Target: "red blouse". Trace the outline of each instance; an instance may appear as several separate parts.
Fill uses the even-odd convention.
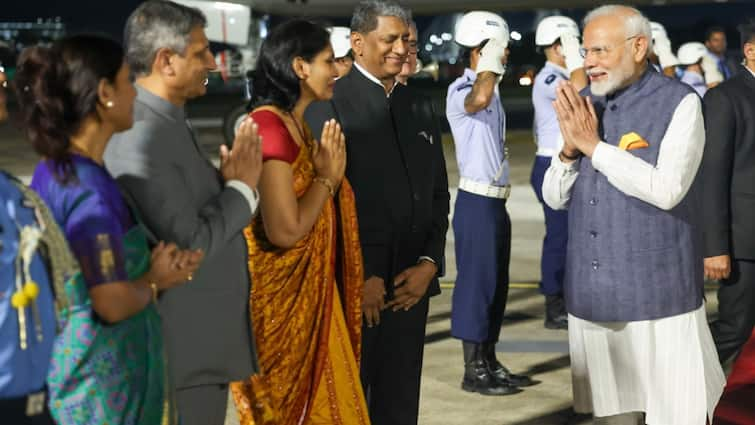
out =
[[[299,153],[300,148],[296,143],[281,118],[271,111],[264,110],[254,112],[250,115],[258,126],[258,132],[262,139],[262,151],[263,161],[272,160],[277,160],[284,161],[291,164],[295,161]]]

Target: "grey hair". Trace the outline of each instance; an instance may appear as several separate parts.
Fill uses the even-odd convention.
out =
[[[615,16],[622,19],[625,27],[626,37],[644,36],[648,41],[648,44],[652,39],[652,34],[649,20],[637,9],[629,6],[621,5],[604,5],[590,11],[584,18],[584,25],[585,27],[594,19],[605,16]],[[648,54],[650,54],[651,49],[649,44]]]
[[[149,0],[138,7],[129,17],[126,24],[124,36],[126,58],[135,76],[140,77],[150,75],[157,52],[161,49],[166,48],[178,54],[183,54],[190,40],[190,32],[197,27],[204,28],[207,24],[206,16],[198,9],[188,7],[166,0]]]
[[[411,21],[410,19],[409,26],[410,30],[412,30],[416,33],[418,34],[418,31],[416,22],[412,19]]]
[[[376,29],[378,24],[378,17],[396,17],[403,20],[408,26],[412,20],[412,15],[410,11],[398,4],[391,1],[375,0],[363,0],[355,7],[352,17],[350,26],[352,31],[366,34]]]

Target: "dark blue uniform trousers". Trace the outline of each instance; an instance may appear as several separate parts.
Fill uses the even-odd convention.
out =
[[[545,172],[550,167],[551,157],[536,156],[532,171],[530,182],[544,211],[546,232],[543,244],[541,260],[541,292],[545,295],[559,295],[563,293],[563,283],[564,279],[568,233],[568,214],[566,210],[553,210],[543,201],[542,188]]]
[[[511,224],[506,208],[506,200],[482,196],[459,190],[452,223],[455,237],[455,246],[457,269],[457,277],[452,298],[451,332],[453,337],[469,342],[480,343],[498,341],[507,299],[509,283],[509,271],[511,243]]]

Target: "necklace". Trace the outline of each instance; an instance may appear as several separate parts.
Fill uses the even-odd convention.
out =
[[[288,114],[295,126],[299,136],[301,138],[302,144],[308,146],[308,139],[306,138],[303,130],[299,123],[295,117],[291,112],[288,112]]]

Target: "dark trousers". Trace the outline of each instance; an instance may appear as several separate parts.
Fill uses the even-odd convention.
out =
[[[55,423],[52,418],[47,403],[50,400],[43,400],[44,411],[31,417],[26,415],[28,402],[28,397],[19,397],[11,399],[0,399],[0,425],[54,425]]]
[[[498,341],[507,299],[509,284],[509,270],[511,243],[511,224],[504,199],[486,197],[459,190],[456,201],[453,223],[457,269],[457,277],[452,297],[451,333],[453,337],[466,341],[478,343]]]
[[[425,330],[427,319],[429,301],[427,295],[408,311],[383,310],[380,317],[380,324],[371,328],[363,326],[362,342],[361,377],[372,425],[417,425],[419,405],[421,374],[423,357]]]
[[[176,399],[178,407],[179,419],[181,425],[223,425],[225,420],[229,388],[227,384],[217,384],[213,385],[205,385],[178,389],[176,392]]]
[[[544,202],[542,194],[542,186],[545,173],[550,165],[551,157],[536,156],[532,171],[530,182],[544,211],[546,232],[543,244],[541,260],[541,292],[545,295],[559,295],[563,293],[563,287],[566,259],[566,252],[568,237],[568,214],[566,210],[553,210]]]
[[[725,362],[739,351],[749,338],[755,325],[755,261],[733,260],[732,265],[732,270],[729,278],[721,282],[718,292],[719,316],[717,320],[711,323],[711,331],[718,353],[721,362]]]

